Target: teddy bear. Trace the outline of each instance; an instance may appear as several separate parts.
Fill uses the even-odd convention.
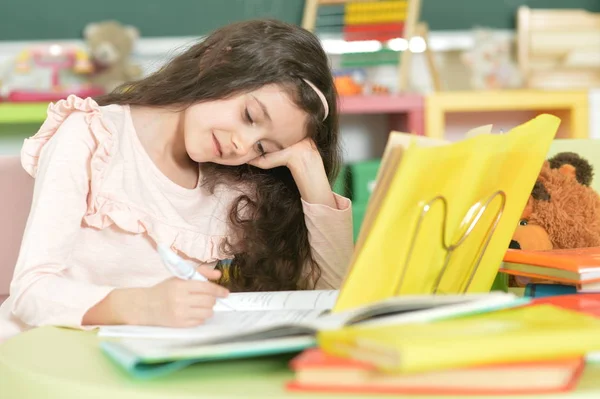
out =
[[[468,67],[471,73],[470,83],[472,88],[478,90],[494,90],[510,88],[517,88],[522,86],[522,78],[515,63],[511,60],[510,49],[510,43],[508,39],[499,37],[490,30],[482,29],[477,29],[474,33],[474,44],[471,50],[462,54],[461,58],[463,63]]]
[[[561,152],[547,160],[543,165],[510,243],[509,247],[513,249],[542,250],[583,248],[600,246],[600,196],[591,186],[594,172],[591,163],[574,152]],[[508,285],[521,287],[529,283],[552,283],[551,281],[510,276]]]
[[[83,36],[89,50],[90,58],[93,67],[92,72],[87,78],[92,85],[102,87],[106,92],[110,92],[123,83],[140,78],[142,74],[141,68],[137,65],[131,63],[130,58],[135,43],[139,36],[139,31],[135,27],[122,24],[116,21],[109,20],[91,23],[84,28]]]

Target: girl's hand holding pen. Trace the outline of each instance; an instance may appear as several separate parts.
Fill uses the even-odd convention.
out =
[[[227,297],[229,291],[220,285],[208,281],[188,280],[172,277],[156,285],[143,290],[146,304],[140,316],[144,325],[176,327],[191,327],[199,325],[213,315],[213,308],[217,299]],[[215,280],[220,277],[221,272],[210,267],[201,266],[197,271],[209,280]]]

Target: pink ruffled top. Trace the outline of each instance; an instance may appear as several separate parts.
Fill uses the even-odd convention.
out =
[[[197,264],[213,264],[228,257],[221,250],[221,245],[228,235],[227,215],[231,203],[241,193],[236,188],[220,187],[212,195],[199,185],[193,189],[183,188],[166,177],[156,166],[145,151],[136,134],[128,107],[118,105],[100,106],[92,100],[72,96],[49,106],[47,118],[37,134],[25,141],[21,154],[23,168],[36,179],[32,207],[25,232],[8,299],[0,306],[0,340],[35,326],[54,325],[82,328],[81,321],[85,313],[115,288],[150,286],[170,277],[155,249],[157,243],[166,244],[186,259]],[[317,288],[339,288],[352,254],[352,219],[350,201],[336,194],[337,208],[302,201],[313,256],[321,268],[322,275]]]

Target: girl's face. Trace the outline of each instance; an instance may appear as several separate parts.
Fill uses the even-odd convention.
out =
[[[199,103],[188,108],[184,115],[184,133],[186,150],[191,159],[197,162],[210,162],[232,166],[244,164],[266,153],[271,153],[296,144],[306,137],[307,114],[296,106],[282,88],[277,85],[267,85],[255,91],[234,96],[228,99]]]

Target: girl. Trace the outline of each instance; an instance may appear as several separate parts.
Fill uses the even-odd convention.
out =
[[[33,202],[11,288],[11,295],[0,309],[0,339],[35,326],[54,325],[82,328],[105,324],[134,324],[183,327],[196,326],[210,316],[216,299],[234,291],[339,288],[352,253],[351,203],[330,190],[340,160],[336,95],[327,59],[316,36],[298,27],[269,19],[226,25],[178,56],[156,73],[96,100],[71,97],[49,107],[48,117],[36,135],[25,141],[21,154],[23,167],[36,178]],[[172,277],[162,263],[155,246],[164,244],[195,265],[211,282],[185,281]],[[225,260],[229,263],[226,278],[222,276]]]

